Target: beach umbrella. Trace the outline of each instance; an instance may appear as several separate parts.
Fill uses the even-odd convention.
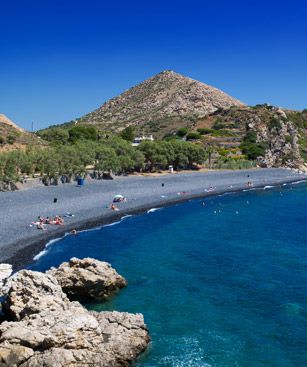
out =
[[[113,202],[116,202],[124,200],[124,196],[120,194],[116,195],[115,195],[113,199]]]
[[[117,195],[116,196],[115,194],[114,199],[122,199],[125,197],[123,195],[119,194]]]

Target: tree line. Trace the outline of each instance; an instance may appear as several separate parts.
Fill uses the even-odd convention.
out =
[[[203,163],[206,157],[206,151],[199,145],[181,141],[144,141],[137,147],[133,147],[130,142],[116,136],[109,136],[99,139],[91,133],[85,132],[88,136],[76,136],[78,132],[73,132],[72,138],[65,136],[62,141],[54,141],[50,146],[42,148],[38,147],[28,147],[25,151],[17,150],[0,154],[0,182],[18,182],[22,176],[38,174],[46,180],[57,180],[64,174],[68,182],[78,177],[84,177],[89,170],[99,173],[111,171],[117,174],[129,173],[135,171],[153,171],[161,169],[167,169],[169,165],[173,165],[174,169],[193,169],[197,165]]]

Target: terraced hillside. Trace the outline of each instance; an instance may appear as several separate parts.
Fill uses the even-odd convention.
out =
[[[258,164],[264,167],[276,167],[285,166],[299,168],[303,168],[304,159],[307,163],[307,111],[303,112],[284,110],[276,107],[265,105],[259,105],[254,107],[233,107],[228,109],[218,110],[207,117],[198,121],[194,130],[198,131],[199,138],[204,145],[227,157],[236,157],[240,158],[245,157],[252,160],[256,160]]]

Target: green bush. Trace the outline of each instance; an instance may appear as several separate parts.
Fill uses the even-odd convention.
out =
[[[201,136],[199,132],[189,132],[186,136],[187,140],[195,140],[200,139]]]
[[[266,155],[265,154],[265,148],[266,148],[264,143],[258,143],[260,144],[244,142],[240,145],[240,149],[242,150],[243,154],[247,156],[248,159],[253,160],[257,159],[257,157]]]
[[[271,119],[268,125],[269,129],[271,130],[275,128],[278,130],[282,129],[281,128],[281,122],[276,118],[271,118]]]
[[[15,140],[16,142],[16,137],[12,135],[8,135],[6,139],[8,144],[14,144]]]
[[[134,128],[131,126],[129,126],[123,130],[120,135],[123,140],[124,138],[124,140],[132,142],[133,141],[135,137]]]
[[[257,133],[255,131],[249,130],[251,131],[248,131],[244,138],[244,142],[249,143],[256,143],[257,137]]]
[[[188,128],[185,127],[183,127],[179,129],[178,130],[176,134],[178,135],[176,136],[183,137],[188,133]]]
[[[254,131],[249,130],[251,131],[248,131],[244,138],[242,144],[241,142],[240,148],[244,155],[246,155],[249,160],[253,160],[257,159],[257,157],[266,155],[265,154],[266,147],[266,143],[262,142],[263,143],[257,143],[257,133]]]
[[[215,130],[208,128],[198,128],[197,130],[201,135],[205,135],[210,134]]]
[[[307,129],[307,110],[303,110],[302,112],[295,112],[287,113],[287,115],[288,119],[294,123],[298,128]]]
[[[215,130],[219,130],[224,128],[225,126],[222,119],[219,116],[215,121],[212,127]]]
[[[41,137],[41,138],[50,142],[54,142],[63,144],[67,142],[69,138],[69,134],[67,129],[62,128],[58,127],[54,127],[56,128],[50,128],[37,132],[37,135]]]
[[[97,140],[98,137],[96,128],[94,127],[80,126],[76,126],[68,130],[69,138],[69,139],[71,142],[75,142],[79,140],[85,139],[86,140]]]

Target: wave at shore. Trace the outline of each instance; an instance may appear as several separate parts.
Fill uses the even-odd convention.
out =
[[[163,208],[152,208],[148,210],[147,209],[147,214],[155,212],[162,209]]]
[[[68,233],[65,233],[64,236],[59,237],[55,239],[50,240],[45,246],[45,248],[36,255],[33,258],[34,261],[36,261],[42,257],[43,256],[47,254],[48,250],[47,250],[49,246],[50,246],[56,242],[60,241],[62,239],[68,235]]]

